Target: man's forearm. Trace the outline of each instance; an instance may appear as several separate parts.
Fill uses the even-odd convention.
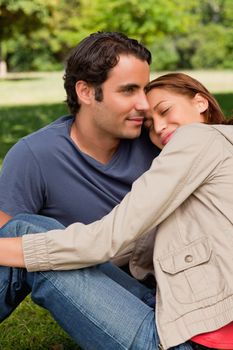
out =
[[[25,267],[23,252],[22,243],[22,239],[21,237],[18,237],[14,238],[0,238],[0,265],[4,266],[19,267]]]
[[[7,223],[12,217],[9,215],[0,210],[0,227],[1,227]]]

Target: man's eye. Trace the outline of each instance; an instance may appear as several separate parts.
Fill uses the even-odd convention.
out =
[[[126,88],[123,92],[126,94],[130,94],[134,93],[135,89],[134,87],[130,87]]]

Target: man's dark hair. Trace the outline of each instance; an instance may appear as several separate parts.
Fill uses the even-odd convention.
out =
[[[75,89],[75,85],[77,81],[82,80],[95,87],[95,97],[97,101],[102,101],[103,97],[101,84],[107,80],[109,71],[118,64],[120,54],[127,54],[132,55],[149,64],[151,63],[151,52],[136,40],[129,38],[124,34],[116,32],[98,32],[90,35],[80,42],[71,52],[68,58],[64,78],[64,86],[66,91],[67,97],[66,101],[71,113],[75,115],[79,111],[80,107]]]

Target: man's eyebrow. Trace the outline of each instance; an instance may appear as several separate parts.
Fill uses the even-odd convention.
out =
[[[139,89],[140,87],[138,84],[134,83],[130,83],[128,84],[127,84],[119,86],[117,90],[120,91],[126,91],[130,89]]]

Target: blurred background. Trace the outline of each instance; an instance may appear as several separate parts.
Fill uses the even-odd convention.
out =
[[[61,70],[66,56],[70,49],[89,33],[97,31],[120,31],[139,40],[151,50],[153,55],[152,70],[203,69],[233,69],[233,0],[227,0],[139,0],[71,0],[67,1],[63,0],[0,0],[0,57],[2,62],[6,63],[10,72],[34,71],[48,71]]]

